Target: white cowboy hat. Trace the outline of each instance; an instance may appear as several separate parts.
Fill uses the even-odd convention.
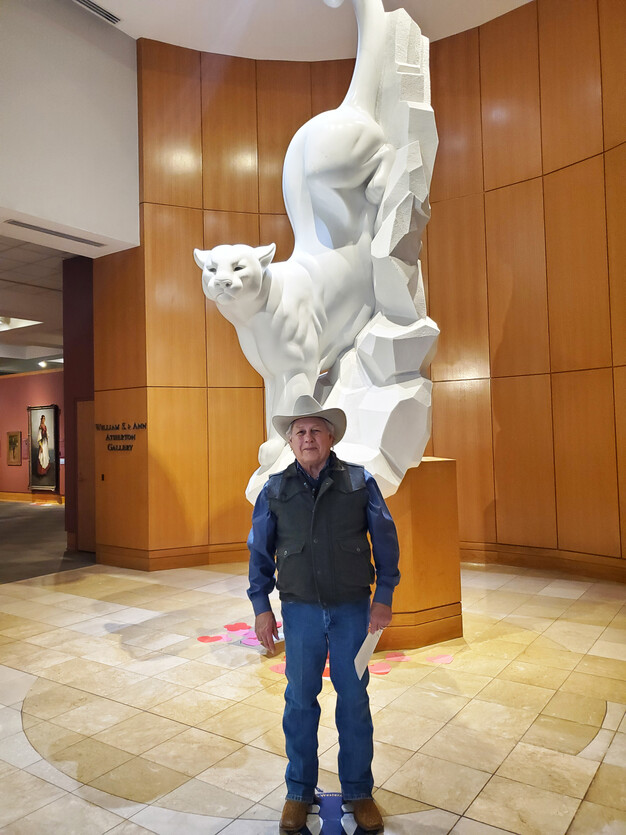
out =
[[[288,431],[292,423],[297,419],[311,417],[321,418],[327,421],[334,427],[334,441],[339,442],[345,434],[347,420],[345,412],[338,408],[325,409],[312,397],[308,395],[302,395],[296,401],[291,415],[283,416],[275,415],[272,419],[273,426],[284,439],[288,440]]]

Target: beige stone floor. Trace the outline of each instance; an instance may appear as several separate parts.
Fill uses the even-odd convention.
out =
[[[243,564],[150,573],[95,566],[0,586],[0,832],[24,835],[114,833],[261,835],[275,833],[284,795],[284,753],[280,721],[284,678],[276,661],[238,643],[200,642],[198,637],[226,635],[225,626],[237,622],[252,623]],[[465,638],[406,653],[405,661],[390,660],[388,675],[372,675],[370,689],[374,715],[376,797],[384,814],[386,835],[493,835],[504,832],[525,835],[615,835],[626,832],[626,586],[509,567],[464,565],[462,573]],[[333,688],[324,681],[320,736],[321,788],[337,791]],[[319,831],[319,819],[310,818],[312,832]]]

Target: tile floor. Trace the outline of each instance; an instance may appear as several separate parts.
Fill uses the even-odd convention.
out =
[[[279,658],[270,659],[242,643],[244,624],[252,624],[243,564],[147,573],[95,565],[0,585],[0,832],[22,835],[116,833],[263,835],[276,832],[284,794],[284,753],[281,728],[283,681]],[[523,835],[617,835],[626,831],[626,586],[513,567],[464,565],[462,573],[465,637],[389,659],[384,651],[374,657],[391,668],[387,674],[372,675],[370,689],[374,714],[376,798],[384,814],[386,835],[494,835],[508,832]],[[337,791],[333,686],[326,680],[321,697],[320,787]]]

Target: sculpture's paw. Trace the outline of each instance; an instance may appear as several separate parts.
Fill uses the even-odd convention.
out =
[[[258,460],[262,469],[266,469],[272,466],[279,457],[285,446],[285,442],[279,438],[274,438],[265,442],[259,447]]]

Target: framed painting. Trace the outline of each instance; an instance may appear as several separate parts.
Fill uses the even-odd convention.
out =
[[[58,424],[58,416],[59,410],[56,404],[46,406],[28,406],[29,422],[29,489],[33,491],[37,490],[55,492],[59,489]]]
[[[7,464],[10,466],[21,466],[22,462],[21,453],[21,431],[7,432]]]

